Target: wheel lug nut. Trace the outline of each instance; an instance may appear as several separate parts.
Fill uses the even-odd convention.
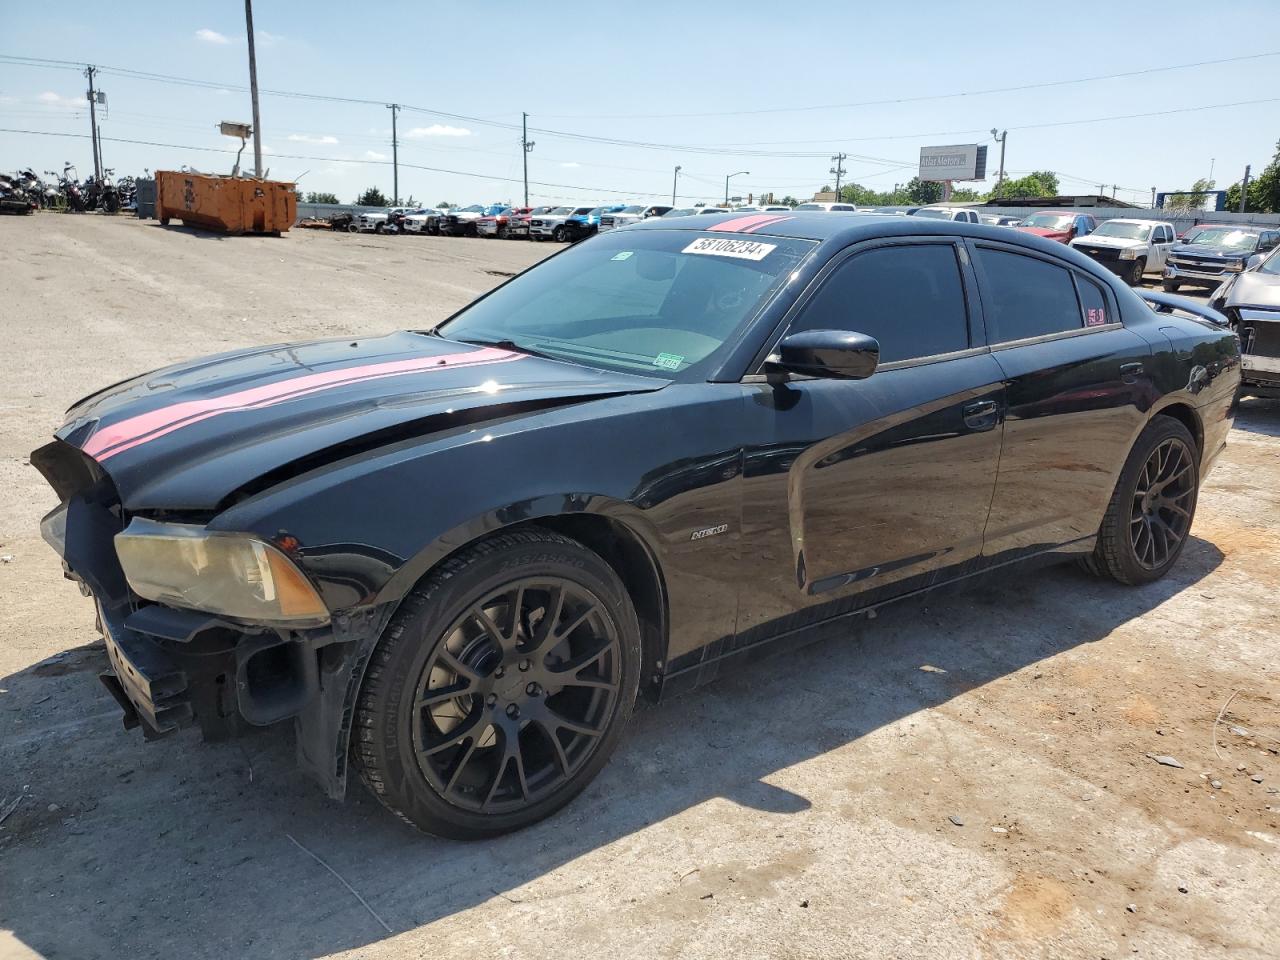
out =
[[[538,683],[529,683],[526,688],[526,693],[530,696],[536,696],[540,693],[540,689]]]
[[[504,671],[502,667],[498,667],[494,672],[495,678],[502,678],[504,674]]]
[[[531,664],[529,660],[522,660],[519,664],[519,669],[522,671],[529,671]]]
[[[496,694],[491,693],[487,696],[486,700],[486,704],[491,707],[495,705],[497,701]]]
[[[517,705],[513,704],[509,704],[506,709],[506,713],[508,717],[515,718],[519,716],[519,709]]]

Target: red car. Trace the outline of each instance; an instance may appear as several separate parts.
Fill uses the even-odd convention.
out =
[[[1049,210],[1037,212],[1027,217],[1015,226],[1015,229],[1040,236],[1066,244],[1077,237],[1092,233],[1097,228],[1097,221],[1092,215]]]
[[[522,207],[518,208],[510,208],[503,212],[479,218],[476,222],[477,235],[483,237],[496,237],[500,239],[506,239],[509,235],[509,226],[512,219],[523,216],[527,219],[531,208]]]

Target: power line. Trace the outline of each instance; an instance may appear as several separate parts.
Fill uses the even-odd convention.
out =
[[[1181,64],[1159,66],[1115,73],[975,90],[853,102],[752,109],[748,110],[655,114],[575,115],[549,115],[556,119],[581,119],[602,120],[699,118],[818,111],[911,103],[1015,92],[1134,77],[1206,66],[1249,61],[1280,56],[1280,51],[1275,51]]]

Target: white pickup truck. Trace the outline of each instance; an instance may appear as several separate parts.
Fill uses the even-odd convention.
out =
[[[1128,218],[1106,220],[1090,234],[1070,240],[1070,246],[1085,254],[1121,277],[1131,286],[1139,286],[1145,273],[1162,274],[1171,249],[1176,241],[1175,230],[1170,222]]]

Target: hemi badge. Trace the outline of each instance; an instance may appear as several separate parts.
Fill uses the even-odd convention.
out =
[[[718,535],[727,532],[728,528],[728,523],[701,529],[695,531],[691,534],[690,541],[696,541],[708,537]]]

